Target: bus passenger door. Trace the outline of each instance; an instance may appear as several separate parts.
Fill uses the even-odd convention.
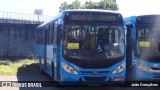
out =
[[[60,31],[59,28],[60,26],[56,23],[55,22],[54,31],[54,38],[53,43],[54,41],[53,46],[53,54],[54,68],[54,80],[59,80],[60,74],[60,33],[59,35]]]
[[[44,71],[47,71],[47,61],[46,63],[47,57],[47,30],[45,30],[45,31],[44,35],[45,33],[44,40]]]

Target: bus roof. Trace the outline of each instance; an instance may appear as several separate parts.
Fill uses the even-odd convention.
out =
[[[61,11],[64,12],[81,12],[85,11],[90,12],[104,12],[115,13],[119,13],[116,11],[105,10],[95,9],[69,9]]]
[[[138,17],[153,17],[151,16],[158,17],[156,16],[160,17],[160,14],[148,14],[146,15],[142,15],[132,16],[125,18],[124,19],[125,25],[130,25],[134,23]]]
[[[91,9],[66,9],[68,10],[64,10],[57,15],[58,16],[53,17],[49,20],[45,22],[38,26],[39,27],[37,28],[42,27],[47,24],[53,22],[55,20],[56,20],[61,17],[64,13],[71,12],[102,12],[106,13],[104,12],[108,13],[119,14],[121,14],[116,11],[105,10]]]

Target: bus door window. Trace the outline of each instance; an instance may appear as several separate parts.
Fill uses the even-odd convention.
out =
[[[54,25],[52,23],[51,28],[51,44],[55,44],[53,43],[54,37]]]
[[[55,21],[54,30],[54,41],[53,39],[54,42],[52,43],[57,44],[57,32],[58,26],[56,22]]]

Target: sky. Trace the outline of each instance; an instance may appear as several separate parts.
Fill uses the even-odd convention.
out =
[[[62,2],[67,1],[69,3],[70,3],[75,0],[0,0],[0,11],[13,12],[23,13],[34,14],[34,9],[43,9],[43,15],[55,16],[56,15],[59,13],[59,6],[60,6]],[[116,0],[119,7],[119,8],[118,12],[122,13],[123,17],[127,17],[133,15],[151,14],[160,14],[160,9],[159,0]],[[81,1],[83,3],[87,0],[78,0]],[[101,1],[99,0],[90,0],[93,1]]]

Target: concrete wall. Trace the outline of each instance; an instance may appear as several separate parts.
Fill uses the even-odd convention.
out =
[[[35,30],[38,25],[39,24],[20,24],[4,23],[0,23],[0,56],[1,58],[12,57],[33,57],[35,54]]]

